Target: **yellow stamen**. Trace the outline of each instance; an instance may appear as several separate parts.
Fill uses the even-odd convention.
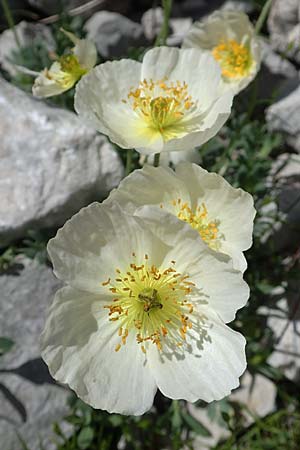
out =
[[[219,230],[219,226],[220,222],[216,219],[212,220],[209,217],[207,208],[204,202],[199,206],[193,210],[186,202],[182,203],[181,199],[174,200],[171,201],[171,203],[175,208],[176,214],[179,219],[189,224],[190,226],[198,231],[201,237],[211,248],[215,250],[219,250],[221,245],[221,241],[224,237]],[[186,282],[186,285],[194,285],[190,282]]]
[[[232,39],[227,41],[223,40],[216,46],[212,49],[212,53],[215,59],[220,63],[222,71],[222,76],[230,78],[239,78],[247,76],[252,64],[252,57],[250,51],[248,47],[235,41]]]
[[[144,79],[137,88],[133,88],[127,96],[132,108],[140,117],[149,129],[160,133],[166,141],[176,137],[176,135],[183,132],[184,125],[182,124],[182,120],[187,114],[193,111],[195,104],[188,92],[188,85],[184,82],[170,82],[166,79],[156,81]],[[123,102],[128,100],[122,100]]]
[[[151,256],[145,253],[143,263],[139,265],[132,263],[128,264],[128,268],[119,274],[113,285],[111,280],[108,289],[116,293],[117,297],[103,307],[108,310],[108,321],[120,321],[120,326],[117,332],[121,342],[115,347],[115,351],[119,351],[122,345],[125,346],[129,333],[134,332],[136,336],[136,341],[140,346],[141,350],[146,353],[145,342],[153,343],[160,352],[167,339],[170,345],[177,345],[186,341],[187,331],[193,327],[189,315],[194,311],[190,302],[190,295],[196,286],[189,280],[189,276],[180,274],[174,267],[175,261],[171,261],[173,267],[159,268],[150,262]]]

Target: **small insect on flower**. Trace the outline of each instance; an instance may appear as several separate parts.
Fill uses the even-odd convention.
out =
[[[245,369],[245,340],[242,335],[230,329],[225,323],[232,321],[237,310],[246,304],[248,296],[248,288],[240,272],[234,270],[229,257],[212,251],[201,239],[197,231],[170,213],[159,210],[156,227],[150,221],[127,214],[116,205],[102,205],[95,203],[83,209],[64,225],[49,243],[48,248],[56,276],[68,285],[58,291],[52,304],[41,340],[42,355],[55,379],[67,384],[86,402],[94,407],[117,413],[139,415],[147,411],[152,405],[157,388],[166,396],[173,399],[184,399],[194,402],[200,398],[208,402],[222,398],[239,385],[239,377]]]
[[[85,122],[106,135],[122,148],[135,148],[141,153],[148,154],[190,150],[204,143],[217,133],[227,119],[230,113],[233,95],[229,92],[223,93],[219,65],[210,54],[204,55],[201,51],[194,49],[181,50],[175,48],[159,47],[146,52],[142,63],[131,60],[107,62],[96,67],[77,84],[75,98],[75,109]]]
[[[255,213],[252,196],[241,189],[234,188],[221,176],[215,173],[210,173],[195,164],[187,162],[180,162],[176,167],[176,172],[164,167],[156,168],[146,165],[140,170],[135,171],[121,182],[118,188],[111,193],[105,203],[116,202],[129,213],[143,215],[143,205],[152,205],[176,215],[180,219],[189,224],[193,229],[197,230],[204,242],[212,249],[229,255],[233,260],[234,269],[245,271],[247,264],[243,251],[248,249],[252,243],[253,224]],[[153,220],[155,225],[155,212],[152,208],[149,220]]]
[[[49,97],[58,95],[72,88],[82,76],[88,73],[95,65],[97,61],[97,51],[94,43],[88,40],[77,38],[74,34],[61,29],[61,30],[75,45],[71,53],[60,57],[60,58],[51,65],[50,69],[44,69],[35,80],[32,90],[34,96],[39,97]]]
[[[183,44],[183,48],[197,48],[210,53],[220,65],[225,89],[232,89],[236,94],[245,88],[255,77],[259,69],[261,61],[261,56],[259,40],[251,23],[248,17],[245,13],[238,11],[229,11],[228,10],[215,12],[202,21],[195,23],[184,40]]]

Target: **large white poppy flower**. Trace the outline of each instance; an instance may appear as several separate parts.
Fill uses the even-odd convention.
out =
[[[140,170],[135,171],[121,182],[118,188],[113,191],[105,202],[118,202],[120,206],[130,213],[139,214],[139,209],[145,205],[155,205],[168,211],[189,224],[198,231],[203,240],[214,250],[227,254],[232,258],[235,269],[243,271],[247,268],[246,260],[242,252],[252,245],[253,222],[255,215],[252,196],[241,189],[234,188],[221,176],[215,173],[210,173],[195,164],[187,162],[180,162],[176,168],[176,173],[170,169],[161,167],[157,168],[146,165]]]
[[[37,97],[49,97],[60,94],[72,88],[80,78],[91,70],[95,65],[97,61],[97,52],[95,44],[89,40],[77,38],[74,34],[66,31],[62,29],[62,30],[75,45],[71,54],[65,55],[61,57],[51,65],[50,69],[44,69],[35,80],[32,89],[33,95]]]
[[[175,48],[161,47],[147,51],[142,63],[131,60],[107,62],[96,67],[77,84],[75,98],[75,109],[85,122],[107,136],[122,148],[136,148],[139,152],[147,154],[191,149],[201,145],[216,134],[229,116],[232,102],[232,93],[220,91],[221,77],[219,66],[210,55],[206,55],[195,49],[180,50]]]
[[[233,90],[236,94],[246,87],[254,78],[259,70],[261,59],[260,45],[254,29],[248,17],[245,13],[238,11],[226,11],[216,11],[201,22],[196,22],[192,27],[183,42],[183,48],[198,48],[209,52],[220,65],[225,88]]]
[[[42,355],[55,379],[67,384],[86,402],[95,407],[118,413],[139,415],[150,409],[157,387],[165,395],[173,399],[184,399],[193,402],[200,398],[208,402],[222,398],[239,385],[239,377],[246,368],[244,337],[224,324],[233,320],[237,309],[245,305],[248,297],[248,288],[240,272],[233,270],[230,258],[212,251],[205,245],[196,231],[169,213],[154,208],[154,214],[159,220],[149,222],[139,217],[126,215],[117,205],[111,206],[95,203],[83,209],[64,225],[50,242],[48,248],[56,276],[68,284],[58,292],[51,307],[41,340]],[[151,207],[144,213],[150,214]]]

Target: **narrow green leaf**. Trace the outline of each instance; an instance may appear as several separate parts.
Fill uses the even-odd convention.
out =
[[[209,430],[202,424],[192,416],[186,412],[184,411],[181,412],[182,416],[187,425],[189,426],[191,430],[195,432],[195,433],[205,437],[211,437],[211,434]]]
[[[94,437],[94,430],[90,427],[84,427],[80,432],[77,438],[77,442],[79,449],[83,450],[88,449]]]

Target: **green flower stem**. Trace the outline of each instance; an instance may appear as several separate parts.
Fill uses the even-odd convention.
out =
[[[131,173],[132,167],[132,149],[127,149],[126,161],[125,176],[129,175]]]
[[[256,23],[255,28],[255,33],[258,35],[260,33],[262,26],[263,26],[266,19],[273,0],[267,0],[263,7],[261,12]]]
[[[7,0],[1,0],[2,8],[9,27],[12,31],[14,35],[15,41],[19,49],[21,48],[20,40],[19,40],[15,27],[13,16],[9,7]]]
[[[156,153],[154,156],[154,160],[153,165],[154,167],[158,167],[159,165],[160,157],[160,153]]]
[[[166,40],[168,36],[169,30],[169,21],[171,13],[172,7],[172,0],[162,0],[162,4],[164,12],[164,18],[163,22],[162,27],[156,39],[154,46],[161,46],[166,44]]]

